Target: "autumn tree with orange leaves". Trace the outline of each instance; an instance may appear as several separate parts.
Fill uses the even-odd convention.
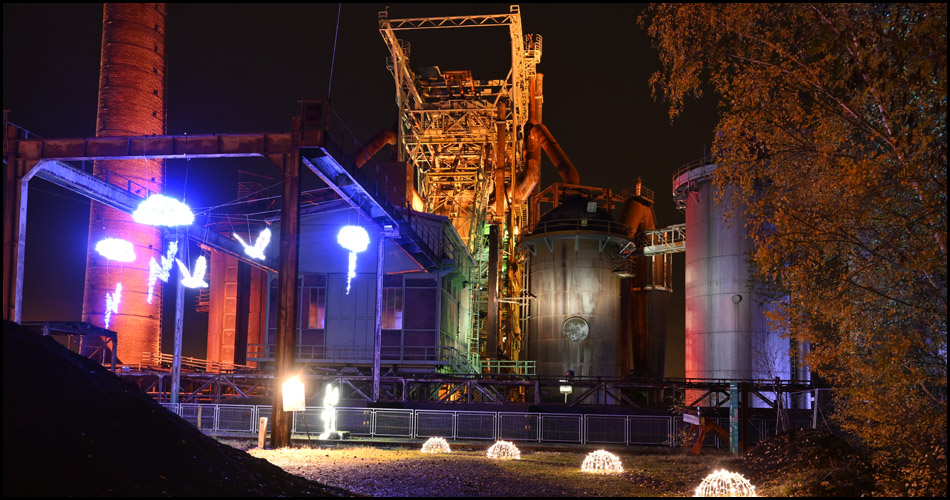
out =
[[[751,258],[758,281],[780,304],[769,320],[796,340],[809,342],[812,350],[806,359],[813,371],[835,385],[837,422],[867,445],[879,470],[879,492],[898,495],[946,495],[947,461],[947,4],[654,4],[641,17],[661,58],[662,68],[651,79],[655,97],[668,101],[671,121],[682,111],[687,100],[711,89],[718,97],[721,112],[714,148],[717,186],[735,186],[739,193],[730,213],[744,209],[754,246]]]

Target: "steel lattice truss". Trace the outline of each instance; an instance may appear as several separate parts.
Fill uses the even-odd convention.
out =
[[[425,201],[427,212],[448,216],[475,256],[480,253],[481,238],[477,237],[478,229],[488,216],[500,221],[506,214],[495,214],[488,197],[495,189],[495,182],[508,182],[521,168],[522,146],[517,137],[528,116],[528,77],[534,74],[541,55],[541,36],[522,35],[519,7],[513,5],[507,14],[403,19],[389,19],[387,11],[380,12],[379,21],[381,34],[390,51],[389,66],[395,80],[400,122],[399,149],[401,157],[415,168],[419,192]],[[469,71],[450,71],[433,75],[417,75],[409,68],[409,45],[396,37],[396,31],[441,28],[481,27],[485,26],[508,26],[512,50],[512,66],[504,80],[475,81]],[[498,139],[499,123],[504,129],[504,140],[500,143]],[[503,164],[498,164],[498,148],[503,148]]]

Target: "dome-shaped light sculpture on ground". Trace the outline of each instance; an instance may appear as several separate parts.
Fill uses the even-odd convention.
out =
[[[338,234],[337,241],[344,248],[350,251],[349,256],[349,262],[347,278],[347,294],[349,293],[351,281],[356,275],[356,254],[360,252],[365,251],[369,243],[369,238],[367,232],[362,227],[358,226],[349,225],[342,227]]]
[[[619,457],[605,450],[597,450],[589,454],[582,463],[582,471],[586,472],[606,474],[609,473],[619,473],[623,472],[623,467]]]
[[[106,238],[97,242],[95,248],[98,253],[109,260],[128,263],[135,261],[136,257],[132,243],[118,238]]]
[[[133,218],[136,222],[153,226],[186,226],[191,224],[194,220],[194,215],[189,207],[182,202],[166,196],[158,194],[154,194],[139,204],[138,208],[133,213]]]
[[[500,459],[506,460],[511,459],[520,460],[520,451],[513,443],[506,441],[498,441],[489,448],[487,452],[487,458]]]
[[[451,453],[451,451],[448,442],[444,438],[438,437],[430,437],[423,445],[421,451],[423,453],[430,453],[434,454],[443,453]]]
[[[706,477],[696,489],[694,497],[756,497],[755,488],[740,474],[721,469],[713,472]]]

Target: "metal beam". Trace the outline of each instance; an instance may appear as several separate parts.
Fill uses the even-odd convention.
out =
[[[27,175],[27,179],[34,175],[93,200],[128,213],[133,213],[144,198],[100,178],[57,160],[40,160]],[[195,241],[206,244],[253,266],[272,272],[276,272],[278,265],[270,256],[263,261],[248,257],[239,243],[214,232],[207,232],[207,234],[191,233],[190,238]],[[176,229],[166,229],[166,239],[169,233]]]

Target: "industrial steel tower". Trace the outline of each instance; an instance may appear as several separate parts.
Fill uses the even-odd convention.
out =
[[[501,358],[517,361],[520,351],[523,275],[508,259],[513,258],[517,235],[523,232],[528,223],[527,196],[534,191],[539,176],[528,171],[524,157],[526,136],[532,98],[531,85],[536,79],[536,67],[541,57],[541,36],[523,35],[519,6],[512,6],[507,14],[469,16],[390,19],[387,11],[380,12],[379,25],[381,34],[390,51],[387,65],[394,77],[399,121],[396,143],[399,159],[407,164],[407,198],[415,209],[448,217],[478,262],[478,271],[470,280],[475,302],[472,310],[479,311],[470,340],[470,359],[476,367],[492,367],[491,361]],[[511,67],[505,79],[476,80],[468,70],[442,71],[436,66],[423,68],[416,74],[410,67],[410,45],[396,36],[398,31],[507,26],[511,49]],[[509,334],[500,337],[499,330]]]

